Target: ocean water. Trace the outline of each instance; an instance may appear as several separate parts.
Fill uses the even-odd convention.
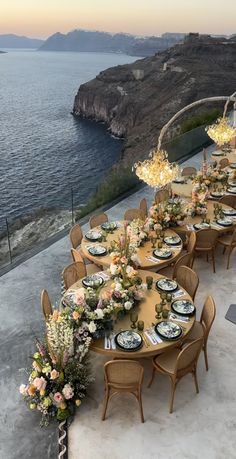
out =
[[[122,141],[112,138],[107,132],[104,125],[74,118],[71,114],[75,94],[81,84],[95,77],[100,71],[112,66],[132,62],[137,58],[119,54],[75,53],[40,52],[27,50],[11,51],[6,54],[0,54],[0,221],[6,216],[12,220],[41,208],[67,208],[70,204],[71,187],[73,187],[76,203],[84,204],[110,168],[119,158],[122,145]]]

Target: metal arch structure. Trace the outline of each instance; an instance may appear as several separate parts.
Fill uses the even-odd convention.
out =
[[[212,97],[201,99],[190,104],[186,106],[175,114],[162,128],[159,135],[157,149],[160,150],[161,148],[162,141],[165,134],[172,123],[181,115],[190,109],[194,107],[202,104],[207,102],[226,101],[224,108],[223,117],[225,117],[229,103],[231,102],[235,102],[234,106],[235,106],[236,109],[236,92],[235,92],[230,96],[220,96]]]

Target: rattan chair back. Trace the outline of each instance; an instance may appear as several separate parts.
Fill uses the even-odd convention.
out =
[[[144,198],[140,201],[140,205],[139,208],[142,214],[142,219],[145,220],[146,216],[147,218],[148,212],[147,202],[146,198]]]
[[[53,312],[51,302],[48,293],[46,289],[43,289],[41,293],[41,306],[43,314],[46,320],[47,320],[50,315],[52,315]]]
[[[84,261],[79,251],[73,248],[71,250],[71,255],[74,263],[75,262],[80,262],[84,263]]]
[[[194,300],[199,283],[199,278],[195,271],[194,271],[190,268],[186,266],[180,266],[177,271],[176,274],[176,280],[179,285],[184,288],[191,297]]]
[[[83,233],[80,225],[78,223],[71,228],[69,235],[72,247],[75,249],[80,245],[83,237]]]
[[[178,377],[178,373],[181,373],[181,376],[190,372],[194,368],[196,367],[197,363],[203,344],[203,340],[204,339],[200,338],[198,339],[193,341],[189,344],[184,347],[178,356],[176,362],[175,371],[175,373]]]
[[[229,162],[228,158],[222,158],[219,162],[220,169],[223,169],[229,165]]]
[[[208,229],[204,229],[197,231],[196,236],[196,243],[195,248],[197,248],[201,249],[201,248],[205,249],[209,248],[209,250],[214,247],[215,247],[218,236],[218,231],[215,229],[210,229],[206,228]]]
[[[103,213],[99,214],[98,214],[91,217],[89,221],[90,227],[92,230],[95,227],[100,226],[102,224],[107,222],[108,221],[108,217],[107,214]]]
[[[196,233],[193,231],[192,231],[189,236],[187,244],[187,252],[192,255],[194,252],[194,251],[196,244]],[[186,266],[188,266],[187,264]]]
[[[212,296],[208,296],[204,304],[204,305],[201,316],[200,321],[203,327],[204,331],[204,339],[205,343],[207,342],[208,336],[216,315],[216,308],[214,300]]]
[[[220,204],[224,204],[229,206],[235,209],[236,209],[236,196],[230,195],[226,195],[221,198],[220,198],[219,202]]]
[[[79,280],[86,276],[86,268],[84,262],[74,262],[66,267],[66,269],[65,267],[62,274],[66,291],[72,285]]]
[[[176,278],[177,272],[180,266],[185,266],[190,267],[192,256],[190,253],[185,253],[187,254],[184,254],[178,258],[174,266],[172,277],[174,279]]]
[[[142,213],[140,209],[133,208],[126,210],[126,211],[124,215],[124,220],[128,221],[132,221],[138,219],[143,220],[143,218]]]
[[[194,167],[189,167],[191,166],[183,168],[182,173],[181,175],[184,176],[188,176],[197,175],[197,169]]]
[[[170,194],[168,189],[161,189],[157,191],[156,191],[154,199],[156,204],[158,204],[165,201],[169,199]]]
[[[104,366],[105,378],[106,383],[113,386],[123,388],[130,387],[128,386],[134,387],[138,387],[142,384],[143,376],[144,371],[142,366],[139,362],[131,360],[115,360],[107,362]]]

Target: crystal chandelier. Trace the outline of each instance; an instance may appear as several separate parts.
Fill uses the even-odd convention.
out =
[[[166,151],[157,149],[150,153],[151,158],[138,163],[134,164],[134,167],[136,174],[139,178],[150,186],[154,188],[160,187],[160,188],[165,186],[172,182],[179,174],[179,166],[175,163],[170,163],[168,160],[168,155]]]
[[[236,128],[231,126],[229,123],[228,119],[224,117],[217,119],[216,123],[209,126],[206,129],[208,136],[220,147],[227,143],[229,143],[236,135]]]

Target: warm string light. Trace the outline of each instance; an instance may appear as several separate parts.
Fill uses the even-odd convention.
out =
[[[139,162],[134,165],[134,167],[136,174],[139,178],[150,186],[154,188],[163,187],[167,185],[173,181],[179,174],[179,166],[175,163],[170,163],[168,160],[168,154],[163,150],[156,150],[151,153],[152,157],[150,159]]]
[[[218,119],[215,124],[209,125],[206,129],[208,135],[218,146],[222,146],[225,144],[230,142],[236,135],[236,128],[231,126],[227,118],[223,117]]]

